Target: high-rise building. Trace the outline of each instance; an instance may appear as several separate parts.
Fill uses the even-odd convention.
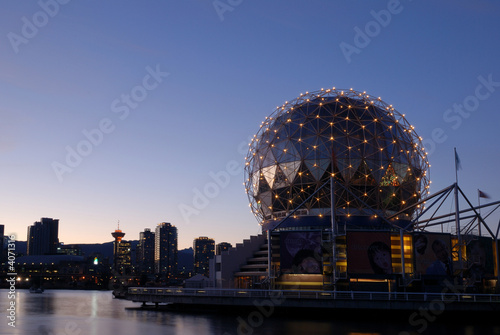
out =
[[[121,240],[119,244],[118,245],[116,259],[116,265],[115,269],[121,274],[129,274],[132,272],[131,257],[132,252],[131,251],[131,242],[129,241]]]
[[[119,273],[123,273],[123,267],[122,263],[123,257],[123,251],[121,247],[120,249],[120,245],[125,234],[119,227],[118,223],[118,228],[113,232],[110,234],[115,238],[113,248],[113,269]],[[129,258],[129,264],[130,262],[130,256]],[[129,246],[130,248],[130,244],[129,242]]]
[[[140,232],[139,241],[136,252],[136,261],[138,268],[139,272],[143,274],[153,274],[155,269],[155,233],[148,228],[143,231],[145,232]]]
[[[28,227],[27,238],[27,255],[50,255],[57,254],[57,249],[59,245],[58,230],[59,220],[50,218],[41,218],[40,222],[35,222],[33,225]]]
[[[194,274],[202,274],[209,278],[209,260],[214,257],[215,249],[215,243],[213,239],[206,237],[200,237],[195,239],[193,243],[194,261]]]
[[[177,244],[177,228],[169,223],[163,222],[156,227],[155,234],[155,273],[160,274],[167,279],[173,278],[177,272],[178,253]]]
[[[230,243],[226,242],[222,242],[216,245],[216,255],[219,255],[224,251],[228,250],[233,247],[232,246]]]

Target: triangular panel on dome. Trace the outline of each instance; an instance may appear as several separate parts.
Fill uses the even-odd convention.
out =
[[[301,163],[301,164],[297,173],[296,178],[296,183],[299,184],[306,184],[315,183],[316,181],[314,177],[307,167],[304,163]]]
[[[276,163],[276,159],[271,150],[267,150],[266,154],[265,155],[262,160],[263,160],[261,167],[266,167],[277,164]]]
[[[406,176],[408,172],[409,166],[406,164],[399,163],[397,162],[393,162],[392,165],[400,183],[402,183]]]
[[[272,202],[272,192],[270,191],[266,191],[268,192],[263,192],[259,195],[258,200],[260,200],[262,208],[266,214],[271,214]]]
[[[261,171],[259,171],[259,176],[258,189],[258,193],[267,192],[265,191],[270,191],[270,187],[266,180],[266,179]]]
[[[285,152],[284,150],[288,141],[281,139],[275,141],[270,148],[274,156],[274,157],[278,162],[281,161],[281,157],[283,156]]]
[[[265,178],[268,184],[272,189],[273,187],[273,186],[275,178],[277,165],[273,165],[268,167],[262,168],[261,172]]]
[[[289,182],[292,183],[300,167],[301,162],[297,160],[298,161],[287,162],[279,164],[279,166],[281,170],[285,175]]]
[[[285,146],[283,150],[283,154],[279,160],[280,163],[285,162],[291,162],[296,161],[300,159],[300,155],[295,146],[291,141],[286,141]]]
[[[332,142],[324,139],[325,138],[319,138],[317,143],[316,154],[316,159],[329,159],[332,157],[332,153],[333,149],[332,146]]]
[[[271,188],[276,189],[284,187],[290,185],[290,181],[291,182],[282,171],[280,167],[277,167],[276,171],[275,172],[274,184]]]
[[[252,176],[252,183],[253,195],[254,197],[258,195],[259,191],[259,185],[260,175],[260,171],[256,171]]]
[[[358,185],[361,185],[366,187],[370,186],[374,186],[378,185],[378,183],[375,179],[371,173],[370,169],[367,164],[366,161],[362,161],[359,165],[359,167],[351,179],[351,183]],[[364,191],[363,189],[363,194],[366,193],[366,188]]]
[[[316,135],[316,130],[314,129],[314,125],[310,122],[305,122],[300,128],[300,136],[303,140],[304,139],[311,137],[315,137]]]
[[[375,179],[377,183],[381,183],[380,182],[382,178],[386,173],[386,171],[389,165],[389,161],[382,159],[366,159],[366,162],[370,170],[371,174]]]
[[[328,167],[330,163],[330,159],[320,159],[315,161],[313,160],[305,160],[305,163],[307,167],[313,176],[316,180],[317,181],[319,181],[325,172]]]
[[[341,174],[346,182],[349,181],[357,170],[361,161],[361,159],[349,159],[337,158],[337,166]]]
[[[381,186],[399,186],[400,184],[399,179],[398,181],[398,176],[395,171],[391,163],[386,170],[386,172],[382,179],[380,183]]]

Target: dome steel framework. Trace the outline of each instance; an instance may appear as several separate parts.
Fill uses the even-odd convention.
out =
[[[295,212],[295,216],[322,216],[331,214],[330,186],[322,187],[332,177],[344,187],[335,188],[335,215],[376,216],[388,217],[418,202],[429,189],[429,165],[421,140],[404,117],[390,105],[364,92],[331,88],[304,94],[295,99],[280,106],[262,122],[259,130],[250,143],[245,165],[245,186],[250,202],[250,206],[259,223],[282,218],[302,204],[301,208]],[[410,208],[402,214],[405,219],[411,219],[421,208]]]

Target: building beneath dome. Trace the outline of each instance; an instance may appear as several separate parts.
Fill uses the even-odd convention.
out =
[[[465,288],[484,291],[498,282],[498,245],[492,242],[496,238],[477,211],[469,202],[456,183],[434,195],[430,195],[429,163],[420,138],[404,116],[391,105],[363,92],[331,88],[304,94],[278,107],[262,124],[251,142],[245,164],[245,186],[251,209],[262,228],[262,235],[252,237],[228,251],[215,256],[210,275],[217,288],[267,288],[277,289],[398,291],[403,290],[439,290],[444,280],[456,280]],[[455,194],[456,212],[423,220],[423,216],[432,206],[437,211],[451,193]],[[436,233],[428,228],[456,221],[454,231]],[[459,212],[458,205],[459,193],[469,203],[469,208]],[[482,227],[486,228],[491,236],[482,236],[476,231]],[[460,221],[472,217],[474,221],[461,227]],[[479,276],[473,275],[478,262],[482,264]],[[472,250],[479,251],[484,256],[472,255]]]

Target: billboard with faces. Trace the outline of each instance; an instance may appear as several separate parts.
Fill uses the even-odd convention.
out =
[[[322,251],[321,232],[317,231],[296,231],[292,232],[280,232],[280,262],[281,271],[296,274],[322,274]]]
[[[388,275],[393,273],[392,265],[391,252],[390,244],[391,246],[390,233],[387,232],[361,231],[359,232],[347,232],[347,268],[349,273],[354,274],[383,274]]]
[[[444,277],[446,276],[450,277],[453,276],[453,265],[451,256],[451,234],[439,233],[418,232],[413,234],[413,247],[415,266],[415,273],[423,275],[438,276]]]
[[[468,280],[469,284],[480,281],[484,278],[493,277],[495,271],[493,247],[493,242],[491,238],[487,237],[476,237],[467,242],[466,249],[467,269],[465,272],[465,276]]]

